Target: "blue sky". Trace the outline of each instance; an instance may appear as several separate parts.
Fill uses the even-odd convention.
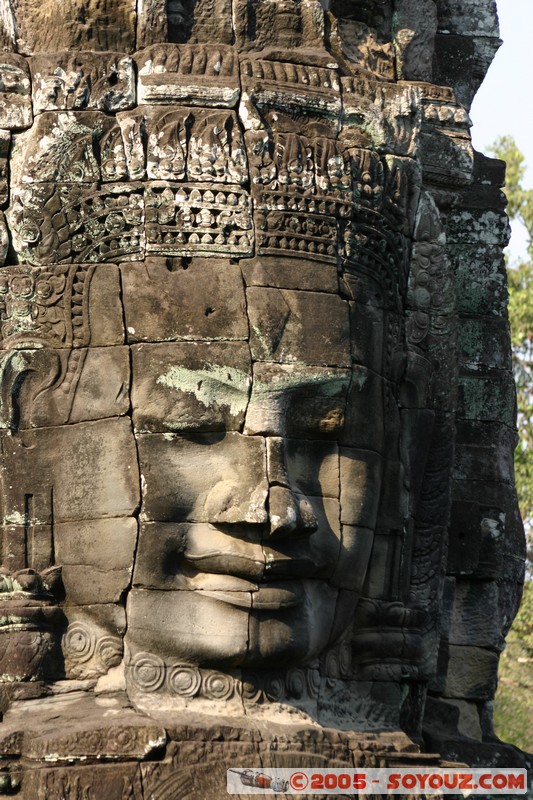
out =
[[[474,101],[470,115],[474,124],[471,132],[475,149],[485,152],[498,136],[508,134],[514,137],[520,149],[524,153],[528,167],[526,178],[526,188],[533,188],[533,45],[531,39],[531,31],[533,27],[533,0],[499,0],[500,37],[504,42],[493,61],[486,78]],[[514,224],[510,249],[511,263],[525,254],[525,233]]]

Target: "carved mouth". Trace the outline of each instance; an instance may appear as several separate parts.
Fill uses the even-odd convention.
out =
[[[259,610],[276,610],[293,607],[301,604],[304,598],[303,586],[297,581],[289,586],[285,583],[264,585],[250,591],[204,591],[204,594],[215,599],[235,606]]]
[[[185,554],[185,564],[201,575],[210,574],[272,585],[272,581],[282,582],[299,578],[310,578],[319,576],[320,568],[311,558],[291,557],[282,553],[270,555],[261,561],[243,554],[225,553],[213,553],[199,554]],[[250,585],[249,590],[256,590],[257,586]]]

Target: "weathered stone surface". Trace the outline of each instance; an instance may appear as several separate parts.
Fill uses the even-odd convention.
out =
[[[371,451],[382,452],[384,440],[384,392],[386,387],[382,378],[366,368],[361,366],[355,366],[352,370],[352,376],[346,404],[346,422],[341,441],[345,445]],[[374,409],[371,418],[364,411],[369,408]]]
[[[350,365],[348,315],[348,304],[341,299],[324,293],[318,293],[250,287],[246,291],[251,330],[251,349],[253,360],[343,367]]]
[[[29,69],[25,59],[13,53],[2,53],[0,60],[0,128],[12,130],[18,130],[27,128],[31,125],[33,118],[30,91],[31,86]]]
[[[116,0],[108,7],[101,10],[96,0],[90,0],[87,5],[78,0],[62,11],[61,24],[57,24],[57,7],[53,2],[37,3],[33,0],[17,0],[11,6],[11,14],[13,15],[17,50],[23,54],[50,53],[71,49],[91,49],[99,51],[108,51],[131,52],[134,46],[135,34],[135,12],[136,6],[134,0]]]
[[[71,51],[54,55],[43,54],[29,59],[32,79],[32,95],[34,114],[49,111],[95,109],[111,112],[119,111],[135,105],[135,86],[132,60],[127,56],[117,53],[97,53],[90,51]]]
[[[3,268],[0,278],[0,307],[2,311],[1,330],[3,348],[78,348],[90,345],[97,347],[122,344],[124,340],[124,329],[119,294],[119,280],[118,269],[113,265],[85,267],[71,264],[44,268],[21,265]]]
[[[135,550],[137,543],[137,521],[131,518],[112,518],[58,523],[54,531],[54,540],[56,555],[62,565],[62,578],[67,592],[72,601],[80,605],[86,605],[96,602],[102,603],[117,602],[130,584]]]
[[[26,494],[35,499],[42,498],[42,505],[35,503],[35,522],[46,522],[50,516],[50,490],[54,495],[54,517],[57,522],[69,520],[127,516],[136,510],[139,502],[138,472],[134,440],[129,421],[120,419],[83,423],[69,426],[25,431],[5,442],[5,474],[12,483],[8,486],[4,477],[5,507],[6,521],[16,522],[29,512],[24,508]],[[57,461],[52,455],[56,446],[61,446],[63,457]],[[34,449],[40,454],[35,458]]]
[[[146,520],[173,521],[190,521],[221,523],[261,523],[267,520],[265,505],[267,493],[265,443],[260,437],[247,437],[235,432],[229,432],[224,436],[213,434],[199,435],[195,440],[174,434],[151,434],[139,436],[138,441],[143,490],[142,518]],[[209,451],[209,469],[204,468],[207,447]]]
[[[11,132],[8,130],[0,130],[0,207],[4,208],[8,204],[9,190],[9,179],[8,160],[11,141]]]
[[[204,45],[186,45],[156,44],[138,53],[135,57],[138,73],[138,103],[188,103],[201,106],[232,107],[236,105],[240,94],[239,67],[237,53],[233,48],[223,45],[213,49]]]
[[[350,382],[350,372],[345,369],[320,367],[297,364],[280,364],[268,362],[257,362],[254,366],[254,381],[247,411],[244,433],[249,434],[263,433],[278,436],[294,436],[307,439],[337,439],[343,429],[345,422],[346,398]]]
[[[460,365],[470,371],[477,372],[482,372],[488,369],[505,370],[511,370],[510,343],[510,332],[508,322],[504,319],[482,318],[463,318],[459,327],[458,340]]]
[[[334,264],[326,264],[313,261],[306,262],[295,258],[264,258],[242,260],[241,265],[244,279],[247,286],[255,286],[336,293],[338,289],[338,281],[337,270]]]
[[[452,245],[447,249],[453,266],[456,278],[457,302],[457,309],[460,313],[485,314],[487,307],[491,307],[493,315],[504,315],[508,297],[504,261],[500,248],[487,246]]]
[[[470,699],[484,699],[491,698],[495,691],[497,680],[498,654],[485,648],[468,645],[450,645],[448,652],[448,666],[443,696]]]
[[[394,19],[394,42],[397,54],[397,64],[399,75],[405,80],[412,80],[431,81],[435,36],[438,24],[436,3],[432,0],[426,0],[422,4],[411,0],[403,0],[397,7]]]
[[[261,50],[271,47],[291,50],[296,47],[316,48],[322,45],[324,26],[322,10],[317,0],[304,0],[299,5],[286,3],[282,0],[268,0],[264,4],[255,0],[238,0],[234,13],[235,36],[237,45],[242,50]]]
[[[172,261],[167,265],[164,259],[151,259],[142,264],[122,264],[121,269],[124,291],[124,303],[128,342],[185,340],[196,341],[240,340],[248,337],[248,323],[245,312],[245,301],[240,270],[232,263],[195,260],[188,262]],[[181,310],[176,315],[176,306]]]
[[[356,526],[373,530],[376,525],[381,487],[382,458],[376,453],[348,448],[340,448],[341,522],[346,525]]]
[[[484,35],[474,36],[469,36],[445,34],[437,34],[435,41],[435,57],[436,67],[434,77],[439,83],[453,84],[458,99],[466,108],[470,108],[472,101],[482,82],[485,74],[498,50],[501,45],[501,41],[498,36],[490,37]]]
[[[22,383],[18,390],[19,426],[23,428],[35,427],[42,428],[69,423],[78,423],[126,414],[130,404],[128,393],[130,381],[130,362],[128,350],[124,347],[107,347],[103,348],[83,348],[75,350],[19,350],[19,358],[23,360],[24,366],[19,378]],[[102,375],[108,378],[103,382]]]
[[[514,424],[515,414],[515,387],[511,373],[502,370],[490,375],[462,376],[459,381],[458,414],[460,418],[487,421],[501,422],[512,428]]]
[[[480,422],[472,420],[457,420],[457,438],[454,477],[459,480],[468,480],[469,476],[475,475],[477,479],[492,482],[504,481],[510,484],[513,480],[513,455],[517,437],[515,431],[503,425],[489,422]]]
[[[498,650],[502,649],[504,642],[502,632],[505,628],[505,622],[502,618],[502,609],[500,603],[500,588],[496,582],[457,580],[455,584],[453,611],[450,629],[448,635],[451,645],[470,645]]]
[[[219,342],[213,343],[196,342],[187,344],[179,343],[143,344],[132,347],[133,365],[133,379],[132,392],[133,418],[136,429],[141,432],[239,430],[243,423],[251,385],[251,364],[248,346],[237,342]]]

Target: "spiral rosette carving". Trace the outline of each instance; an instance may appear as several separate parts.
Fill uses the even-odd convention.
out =
[[[96,646],[96,638],[93,631],[86,625],[80,622],[76,622],[69,625],[62,641],[63,651],[67,659],[76,663],[81,664],[85,663],[91,659],[95,652]]]
[[[243,700],[249,704],[256,704],[262,702],[264,699],[264,694],[262,686],[256,681],[251,679],[248,679],[244,681],[243,680],[241,688]]]
[[[303,698],[307,693],[307,688],[305,672],[302,669],[294,668],[288,672],[286,679],[286,689],[288,696],[297,699]]]
[[[122,640],[117,637],[109,636],[104,636],[97,641],[95,649],[95,656],[100,662],[105,671],[116,666],[121,662],[123,653],[123,645]]]
[[[171,692],[183,697],[193,697],[199,692],[201,685],[201,675],[199,670],[195,667],[184,665],[174,665],[169,669],[167,677],[167,686]]]
[[[279,701],[283,699],[285,694],[285,681],[281,675],[272,675],[267,678],[265,685],[265,693],[270,700]]]
[[[327,655],[325,661],[326,673],[328,678],[337,679],[340,677],[340,667],[338,655],[335,651],[330,651]]]
[[[166,668],[162,659],[155,655],[147,653],[138,653],[133,659],[129,667],[129,671],[132,682],[135,687],[141,691],[146,692],[157,692],[163,685],[165,680]]]
[[[115,728],[110,728],[107,734],[107,739],[104,751],[112,753],[118,751],[122,753],[127,753],[134,750],[138,741],[137,733],[134,728],[128,727],[113,727]]]
[[[211,672],[203,675],[202,685],[203,695],[209,699],[216,700],[227,700],[231,698],[234,693],[235,688],[234,683],[234,679],[230,676],[220,672]]]

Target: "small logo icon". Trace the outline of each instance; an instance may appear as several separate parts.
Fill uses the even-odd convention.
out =
[[[239,770],[231,769],[228,771],[239,775],[242,785],[264,789],[268,789],[276,793],[287,793],[289,789],[289,781],[283,779],[272,777],[265,773],[249,769]]]

